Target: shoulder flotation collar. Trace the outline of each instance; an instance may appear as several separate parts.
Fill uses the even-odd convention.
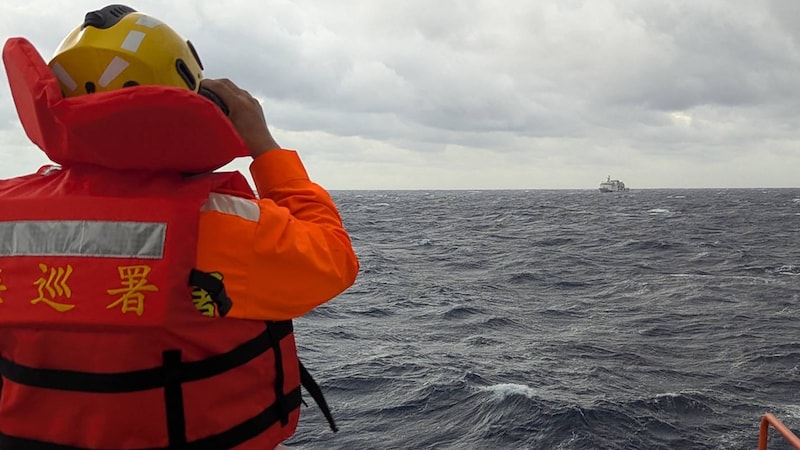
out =
[[[246,146],[231,123],[214,103],[191,91],[174,87],[158,86],[138,86],[114,91],[69,98],[63,97],[57,80],[33,45],[24,38],[11,38],[6,41],[3,51],[3,58],[12,94],[22,126],[30,139],[45,152],[52,161],[66,166],[76,163],[89,163],[113,169],[136,169],[165,170],[197,173],[217,169],[237,157],[249,155]]]

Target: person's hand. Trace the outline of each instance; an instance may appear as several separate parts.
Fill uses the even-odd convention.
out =
[[[258,100],[251,96],[247,91],[240,88],[229,79],[204,79],[201,83],[203,87],[212,91],[225,103],[229,110],[228,116],[235,128],[246,144],[252,157],[254,158],[270,150],[281,148],[275,141],[270,132],[264,116],[262,108]]]

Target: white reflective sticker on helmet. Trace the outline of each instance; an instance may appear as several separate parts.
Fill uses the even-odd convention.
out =
[[[132,52],[137,52],[141,43],[145,37],[146,33],[132,30],[128,34],[122,43],[121,48]]]
[[[52,66],[51,70],[60,82],[67,87],[69,91],[73,91],[77,88],[77,84],[75,80],[70,76],[64,67],[60,64],[56,62]]]
[[[147,16],[142,16],[137,19],[136,24],[150,28],[153,28],[157,26],[162,24],[162,22],[154,18]]]
[[[115,56],[106,68],[98,81],[99,85],[105,88],[106,87],[129,66],[129,63],[123,59],[117,56]]]

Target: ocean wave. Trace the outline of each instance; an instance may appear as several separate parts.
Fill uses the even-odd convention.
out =
[[[529,386],[509,383],[505,383],[501,384],[498,384],[480,388],[492,394],[492,399],[500,401],[512,396],[521,396],[533,399],[535,398],[535,390]]]
[[[800,411],[792,394],[800,389],[800,349],[794,339],[800,331],[796,276],[800,274],[796,253],[800,240],[787,221],[796,216],[800,190],[691,190],[687,191],[647,190],[624,196],[599,196],[592,192],[487,191],[480,193],[448,192],[336,193],[345,221],[350,224],[362,267],[355,287],[295,323],[303,361],[323,388],[342,431],[332,434],[315,407],[305,408],[298,433],[292,442],[305,450],[366,448],[407,449],[690,449],[741,450],[754,448],[761,414],[771,411],[797,430]]]

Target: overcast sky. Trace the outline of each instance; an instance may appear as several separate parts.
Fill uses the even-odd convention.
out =
[[[799,187],[800,179],[800,0],[337,0],[208,0],[139,1],[125,3],[165,22],[196,45],[209,77],[228,77],[261,99],[276,141],[299,152],[312,178],[329,189],[594,189],[608,176],[621,179],[631,188],[753,187]],[[94,1],[0,0],[0,35],[28,37],[47,61],[62,38],[90,11],[108,4]],[[30,143],[19,125],[4,70],[0,76],[0,179],[29,173],[48,162],[41,151]],[[243,158],[226,167],[247,172],[248,159]]]

